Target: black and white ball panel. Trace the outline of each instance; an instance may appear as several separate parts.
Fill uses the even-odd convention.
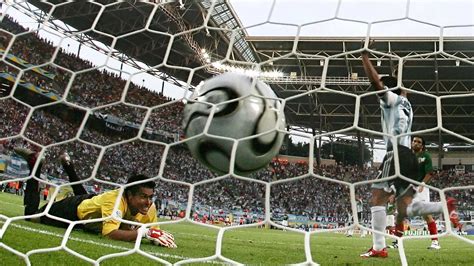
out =
[[[212,169],[222,173],[228,172],[231,153],[235,140],[239,140],[237,150],[235,165],[236,173],[248,173],[259,169],[267,165],[278,152],[284,136],[276,130],[285,130],[285,120],[280,108],[280,103],[276,96],[269,86],[258,80],[245,76],[231,73],[227,73],[212,78],[204,82],[199,90],[199,94],[196,101],[190,102],[185,106],[183,124],[187,138],[202,134],[209,119],[211,119],[209,128],[207,132],[210,136],[203,136],[186,142],[193,156]],[[211,117],[212,106],[215,105],[215,112]],[[230,139],[220,139],[213,136],[225,137]],[[259,136],[260,133],[266,133]]]

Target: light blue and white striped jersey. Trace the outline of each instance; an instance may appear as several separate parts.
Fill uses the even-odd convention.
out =
[[[396,94],[391,91],[387,91],[380,97],[381,117],[381,121],[383,132],[395,136],[411,132],[412,123],[413,119],[413,111],[410,103],[407,98]],[[398,144],[411,148],[410,134],[402,137],[398,138]],[[384,140],[386,144],[387,149],[391,148],[392,144],[389,137],[384,136]]]

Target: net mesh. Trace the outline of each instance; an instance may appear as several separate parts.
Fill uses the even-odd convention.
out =
[[[106,254],[95,259],[69,247],[70,240],[88,241],[71,235],[77,225],[105,220],[109,217],[83,221],[69,221],[49,215],[52,199],[44,212],[32,216],[0,214],[1,224],[0,239],[12,228],[36,231],[15,221],[45,216],[69,223],[59,246],[21,251],[1,240],[0,247],[21,258],[29,265],[31,257],[36,254],[63,251],[94,265],[109,259],[137,254],[164,264],[175,261],[179,264],[216,261],[234,264],[243,263],[223,254],[224,235],[237,228],[267,225],[304,235],[305,260],[290,263],[319,264],[310,242],[322,233],[358,228],[373,232],[366,221],[359,220],[356,195],[367,195],[369,184],[376,182],[370,169],[360,173],[365,179],[352,179],[345,174],[336,174],[318,165],[316,153],[321,146],[321,140],[355,133],[382,139],[381,130],[365,125],[365,99],[375,96],[375,92],[356,93],[350,90],[357,86],[368,87],[368,81],[361,77],[333,77],[332,67],[337,68],[337,61],[346,58],[358,60],[361,50],[368,49],[377,60],[389,60],[391,71],[397,71],[400,85],[405,76],[404,65],[410,65],[412,59],[443,59],[470,67],[474,65],[468,51],[445,52],[444,35],[474,25],[438,25],[410,15],[413,5],[408,1],[400,18],[376,18],[371,21],[361,18],[344,18],[348,8],[340,2],[320,20],[302,23],[275,22],[277,2],[264,3],[268,16],[259,23],[243,28],[223,1],[204,1],[194,4],[170,1],[122,2],[97,1],[82,5],[77,10],[69,2],[53,1],[40,3],[11,1],[4,4],[0,34],[2,57],[1,73],[3,81],[9,83],[2,91],[2,133],[0,139],[7,150],[18,146],[36,150],[44,161],[41,178],[22,173],[20,164],[14,174],[2,173],[1,183],[4,187],[34,179],[51,188],[48,198],[57,200],[68,196],[70,184],[58,161],[61,153],[67,150],[76,163],[77,171],[88,191],[98,192],[118,188],[123,193],[127,176],[134,172],[149,175],[157,184],[157,206],[172,204],[183,210],[179,219],[160,221],[159,225],[188,222],[217,230],[215,249],[210,256],[190,258],[159,252],[144,251],[141,239],[137,239],[133,248],[121,248],[123,252]],[[273,161],[269,167],[248,176],[239,176],[232,172],[220,176],[210,171],[189,155],[180,125],[185,100],[190,100],[195,87],[203,78],[229,71],[256,76],[277,88],[294,83],[296,94],[280,98],[286,113],[295,106],[291,104],[303,98],[324,94],[347,99],[353,103],[354,110],[338,111],[351,120],[342,127],[325,128],[312,136],[300,131],[284,131],[289,136],[306,142],[306,162]],[[377,51],[368,46],[370,38],[392,24],[403,25],[407,22],[422,25],[439,36],[432,47],[424,53],[395,55],[389,47]],[[298,42],[314,28],[322,27],[329,21],[359,26],[364,40],[357,45],[336,53],[320,51],[302,52]],[[459,133],[459,128],[445,127],[447,109],[441,108],[473,99],[472,89],[467,82],[461,95],[440,94],[432,88],[425,88],[422,79],[405,89],[437,106],[430,119],[435,119],[432,127],[421,128],[417,133],[440,132],[472,145],[472,139]],[[275,209],[315,214],[327,211],[328,204],[321,201],[329,198],[339,204],[326,217],[335,217],[348,210],[352,215],[342,228],[328,228],[305,231],[284,226],[275,218]],[[268,32],[277,27],[291,29],[294,35],[288,45],[273,53],[256,55],[245,38],[247,32],[259,26]],[[200,222],[203,212],[230,210],[235,204],[259,214],[247,225],[218,226]],[[270,66],[287,59],[320,62],[320,76],[282,75]],[[472,179],[455,187],[446,184],[428,186],[445,205],[447,195],[459,192],[469,194],[473,188]],[[147,72],[162,80],[161,90],[150,91],[145,83]],[[26,28],[14,20],[18,11],[38,19]],[[450,224],[446,222],[446,230],[438,236],[451,235],[470,244],[474,243],[471,239],[458,235]],[[402,264],[407,265],[404,242],[416,236],[400,238],[399,256]],[[106,55],[102,58],[85,59],[91,51],[90,46]],[[202,16],[202,24],[196,25],[181,16],[190,13],[185,17]],[[111,23],[123,14],[130,14],[129,22]],[[165,86],[168,91],[180,92],[175,100],[164,95]],[[396,176],[400,174],[399,159],[395,156]],[[80,24],[73,20],[74,15],[85,15]],[[139,223],[118,219],[124,224],[143,226]],[[84,44],[78,47],[70,40],[80,40]],[[186,9],[187,5],[198,6],[199,13],[194,9]],[[320,114],[336,111],[316,109]],[[40,167],[36,161],[32,174]],[[287,142],[281,150],[291,149]],[[320,197],[308,197],[315,192]],[[285,191],[294,191],[286,196]]]

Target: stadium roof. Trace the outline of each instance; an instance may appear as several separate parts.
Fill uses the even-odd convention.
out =
[[[439,38],[375,38],[375,50],[392,55],[372,54],[373,62],[380,74],[387,75],[397,72],[399,61],[398,57],[407,57],[403,62],[402,85],[417,92],[424,92],[438,96],[456,95],[460,97],[443,99],[441,105],[442,122],[445,128],[473,139],[474,121],[474,66],[471,61],[474,56],[474,38],[444,38],[444,53],[431,55],[429,54],[439,50]],[[296,45],[296,54],[273,61],[270,67],[286,73],[294,73],[295,77],[285,77],[279,80],[268,80],[278,95],[284,98],[290,97],[302,92],[318,88],[321,83],[316,79],[322,76],[325,62],[324,58],[329,57],[327,71],[326,88],[347,92],[359,95],[373,91],[364,73],[359,52],[346,54],[361,48],[361,38],[323,38],[301,37]],[[291,121],[302,126],[336,130],[350,127],[353,121],[355,106],[355,98],[333,93],[322,92],[315,95],[311,101],[303,97],[289,103],[289,107],[295,112],[287,113]],[[248,37],[247,39],[257,51],[259,60],[264,61],[273,58],[291,54],[294,44],[294,37],[264,36],[266,37]],[[411,93],[409,97],[415,112],[413,131],[433,128],[437,126],[436,111],[436,99],[426,95]],[[380,111],[376,95],[361,98],[360,126],[366,128],[380,131]],[[439,133],[433,132],[429,138],[437,143]],[[447,138],[443,142],[460,142],[460,139]],[[470,61],[469,65],[461,60]]]
[[[75,37],[93,45],[92,39],[114,47],[113,55],[128,63],[140,61],[150,66],[157,66],[155,74],[169,81],[188,80],[190,69],[197,69],[191,81],[194,85],[216,73],[205,62],[220,60],[226,57],[232,30],[242,28],[237,15],[225,1],[216,1],[209,17],[208,29],[203,27],[211,1],[187,1],[183,8],[176,4],[161,5],[157,7],[140,1],[125,2],[108,6],[101,12],[101,6],[85,1],[79,1],[57,6],[51,16],[73,28],[60,27],[52,21],[50,25],[67,34],[76,33]],[[363,71],[359,53],[347,53],[361,48],[362,37],[327,37],[323,38],[299,37],[297,44],[294,37],[268,36],[246,36],[245,30],[237,30],[230,57],[231,62],[267,62],[261,65],[264,70],[276,70],[283,73],[283,77],[265,79],[281,98],[293,97],[287,101],[287,119],[290,124],[303,130],[312,129],[327,131],[340,130],[352,126],[356,102],[355,97],[333,93],[327,90],[318,90],[325,63],[324,59],[328,58],[326,88],[360,95],[372,91]],[[405,38],[376,38],[375,50],[388,54],[371,54],[380,74],[391,74],[398,68],[399,57],[404,57],[402,80],[403,86],[418,92],[424,92],[438,96],[460,96],[453,98],[443,98],[439,104],[435,98],[420,94],[413,94],[409,96],[415,111],[414,131],[435,128],[438,123],[436,116],[438,103],[441,109],[443,128],[462,135],[470,139],[459,139],[444,132],[432,131],[427,140],[437,143],[442,135],[443,142],[472,142],[474,138],[474,64],[474,37],[446,37],[441,42],[438,38],[420,37]],[[362,98],[359,126],[381,132],[378,102],[374,93]],[[51,11],[51,5],[35,0],[29,2],[46,13]],[[315,93],[292,98],[298,94],[310,91]],[[44,13],[35,11],[38,18],[44,18]],[[120,37],[114,45],[111,36]],[[103,13],[95,25],[95,20],[99,12]],[[432,54],[439,51],[442,44],[444,52]],[[116,1],[97,1],[106,4]],[[167,49],[170,49],[169,57],[165,57]],[[66,1],[49,1],[55,4]],[[160,65],[166,58],[166,66]]]

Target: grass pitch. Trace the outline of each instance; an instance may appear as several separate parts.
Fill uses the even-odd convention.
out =
[[[237,228],[224,233],[222,255],[239,263],[254,265],[280,265],[306,262],[304,247],[304,234],[286,231],[255,228]],[[28,257],[32,265],[91,265],[63,249],[54,250],[61,245],[66,230],[19,220],[9,225],[0,242],[0,265],[26,265],[25,260],[8,249],[26,254],[28,251],[42,249],[29,255]],[[340,233],[318,233],[311,236],[311,254],[314,261],[322,265],[375,265],[383,263],[385,265],[397,265],[401,263],[398,250],[392,248],[387,259],[360,259],[359,254],[365,252],[371,245],[371,237],[363,238],[356,236],[349,238]],[[215,254],[218,230],[185,222],[163,226],[162,228],[174,234],[178,249],[169,249],[152,245],[144,240],[139,248],[148,254],[173,263],[192,258],[205,258]],[[405,251],[409,265],[474,265],[474,246],[453,237],[444,237],[440,239],[442,249],[437,251],[426,249],[431,242],[427,239],[415,239],[405,241]],[[133,248],[135,244],[106,239],[100,236],[76,230],[72,232],[65,245],[70,251],[79,253],[92,260],[97,260],[108,254],[121,254]],[[21,216],[23,212],[22,198],[8,193],[0,193],[0,214],[9,217]],[[157,262],[143,255],[135,253],[130,255],[110,258],[100,261],[104,265],[156,265]],[[0,218],[0,226],[4,226],[5,219]],[[219,261],[213,261],[199,264],[222,263]],[[388,243],[392,240],[387,238]]]

